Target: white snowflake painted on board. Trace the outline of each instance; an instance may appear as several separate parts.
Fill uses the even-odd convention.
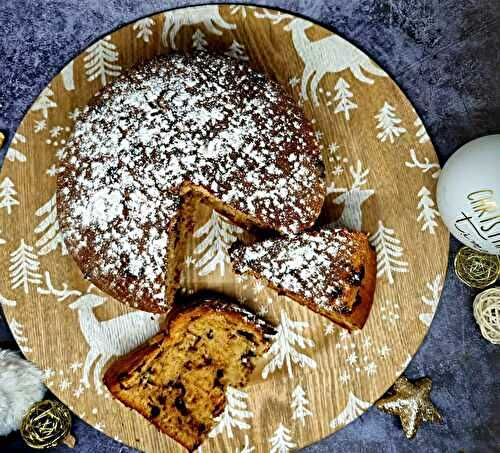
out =
[[[439,176],[441,171],[440,167],[438,163],[431,163],[428,158],[425,157],[423,162],[419,161],[417,157],[415,149],[409,149],[410,153],[411,161],[405,161],[405,165],[410,168],[416,168],[421,169],[422,173],[426,173],[430,171],[433,179],[437,179]]]
[[[423,124],[421,118],[417,117],[414,123],[414,125],[417,129],[416,134],[415,134],[419,141],[419,143],[423,144],[431,140]]]
[[[38,250],[38,254],[42,256],[46,255],[56,250],[60,245],[62,257],[68,254],[68,252],[60,231],[56,208],[56,194],[54,194],[45,204],[35,211],[35,216],[45,218],[34,228],[34,233],[42,236],[36,241],[35,245]]]
[[[437,274],[433,281],[428,282],[426,286],[430,293],[430,297],[425,296],[421,296],[422,302],[428,306],[429,306],[431,311],[427,313],[421,313],[419,316],[420,321],[429,327],[431,323],[438,305],[439,301],[440,292],[442,287],[442,279],[441,275]]]
[[[133,31],[138,31],[136,37],[137,39],[141,39],[147,43],[150,41],[150,37],[154,34],[152,28],[155,23],[153,19],[149,17],[146,17],[135,22],[133,26]]]
[[[297,446],[293,441],[289,430],[281,422],[275,431],[273,435],[269,440],[271,447],[269,451],[271,453],[288,453]]]
[[[225,56],[226,55],[241,61],[248,61],[250,58],[246,55],[245,48],[243,45],[236,40],[233,40],[231,45],[228,50],[228,51],[225,52]]]
[[[40,120],[35,120],[33,129],[36,134],[37,134],[46,129],[47,125],[45,118]]]
[[[81,110],[77,107],[75,108],[67,114],[68,118],[74,121],[76,121],[80,114],[81,114]]]
[[[12,212],[12,207],[19,205],[19,201],[15,197],[17,194],[14,184],[9,177],[5,177],[5,178],[0,185],[0,209],[5,209],[9,216]]]
[[[253,413],[247,409],[247,405],[248,393],[229,386],[227,388],[226,395],[227,403],[223,412],[218,416],[214,420],[217,424],[209,434],[209,437],[213,438],[220,434],[225,433],[228,438],[233,438],[233,429],[247,430],[251,427],[247,420],[253,418]]]
[[[348,398],[346,405],[342,412],[335,418],[330,422],[330,428],[335,429],[342,426],[345,426],[351,422],[359,416],[370,407],[370,403],[364,401],[355,396],[352,392],[350,392]]]
[[[256,449],[250,443],[250,441],[248,435],[245,435],[244,438],[244,444],[242,449],[239,449],[235,450],[235,453],[251,453]]]
[[[4,245],[8,242],[7,241],[0,236],[0,246]],[[0,233],[2,232],[0,229]]]
[[[243,230],[232,223],[222,215],[213,210],[209,219],[205,224],[195,231],[193,236],[198,239],[203,237],[203,239],[195,248],[193,253],[200,257],[196,262],[195,266],[200,276],[205,276],[219,269],[221,276],[225,276],[225,265],[231,263],[227,252],[229,247],[237,240],[237,234],[241,233]]]
[[[317,365],[316,361],[307,355],[297,350],[296,347],[303,349],[315,347],[315,344],[313,340],[300,334],[310,326],[307,321],[294,321],[289,318],[285,310],[282,309],[280,315],[280,323],[273,338],[273,342],[269,350],[265,353],[264,357],[270,359],[262,371],[262,377],[265,379],[276,370],[281,369],[286,362],[288,377],[293,378],[292,364],[296,364],[302,368],[307,367],[315,369]]]
[[[110,78],[120,75],[122,67],[116,63],[119,58],[119,53],[115,44],[111,40],[111,36],[108,35],[91,46],[86,50],[86,54],[84,58],[85,73],[89,82],[99,78],[102,86],[106,85]]]
[[[399,136],[406,132],[406,129],[401,125],[402,121],[401,119],[397,117],[395,107],[385,101],[383,106],[375,116],[378,121],[376,128],[381,130],[377,133],[377,137],[382,143],[388,139],[392,145]]]
[[[292,393],[291,407],[293,411],[292,419],[301,421],[302,425],[305,425],[305,418],[313,415],[312,411],[307,407],[311,403],[306,399],[306,394],[304,390],[299,383],[295,388]]]
[[[376,192],[371,189],[365,189],[361,188],[367,183],[367,179],[370,169],[363,169],[362,161],[357,160],[356,167],[350,166],[350,172],[353,177],[353,182],[350,188],[336,188],[333,183],[327,190],[327,194],[338,193],[342,193],[333,200],[336,205],[344,204],[344,208],[340,217],[336,220],[335,225],[358,231],[362,229],[362,204]]]
[[[375,249],[377,256],[377,277],[385,276],[391,286],[394,282],[394,273],[404,273],[408,272],[408,263],[403,260],[404,250],[399,239],[395,235],[395,230],[384,226],[383,222],[379,219],[377,231],[369,238],[370,242]]]
[[[350,373],[346,370],[342,370],[339,375],[339,379],[340,383],[344,385],[348,383],[351,379]]]
[[[25,136],[19,133],[15,133],[10,146],[5,156],[6,159],[12,162],[18,161],[22,163],[26,161],[26,155],[11,145],[26,144],[26,140]]]
[[[55,166],[57,165],[53,164],[46,170],[46,174],[51,177],[56,177],[58,174],[63,172],[64,171],[64,167],[57,167]]]
[[[10,330],[13,336],[19,347],[23,353],[30,352],[32,351],[32,348],[28,346],[28,338],[24,335],[23,330],[23,325],[14,318],[13,317],[9,323]]]
[[[41,93],[37,99],[36,99],[31,108],[31,111],[41,111],[43,118],[48,119],[48,113],[49,109],[57,107],[57,103],[50,98],[54,95],[54,93],[49,84]]]
[[[183,26],[203,25],[208,32],[220,36],[224,33],[221,30],[235,30],[237,25],[229,23],[221,16],[218,5],[204,5],[206,6],[192,7],[183,9],[172,12],[164,12],[164,21],[162,33],[162,41],[163,45],[173,50],[177,49],[175,41],[177,35]]]
[[[201,29],[196,29],[192,36],[192,45],[193,49],[200,51],[205,50],[207,49],[208,43],[206,39],[206,36]]]
[[[334,99],[334,101],[338,101],[334,111],[335,114],[342,113],[344,114],[344,118],[348,121],[350,120],[350,110],[357,109],[358,105],[352,100],[353,96],[353,92],[349,91],[350,86],[341,76],[337,82],[334,88],[336,92]]]
[[[38,272],[40,264],[36,252],[33,247],[25,243],[24,239],[21,239],[19,247],[15,251],[10,254],[10,262],[11,264],[9,268],[11,281],[11,285],[12,289],[22,288],[25,294],[28,294],[29,286],[32,285],[39,285],[41,282],[41,276]]]
[[[333,335],[335,332],[335,326],[331,321],[324,326],[324,335],[326,336]]]
[[[367,55],[338,35],[333,35],[317,40],[310,39],[306,31],[314,25],[309,21],[279,12],[272,12],[266,9],[261,13],[256,11],[254,17],[271,20],[272,24],[285,23],[284,30],[291,32],[292,39],[297,55],[303,60],[304,68],[301,78],[301,97],[305,100],[309,100],[308,87],[310,83],[311,100],[314,106],[319,106],[318,94],[319,90],[319,84],[325,75],[349,70],[355,78],[364,83],[373,84],[375,80],[364,73],[387,78],[387,74],[372,62]],[[330,58],[324,58],[326,54]]]
[[[83,293],[77,290],[70,290],[66,283],[62,283],[62,289],[57,289],[53,286],[49,272],[45,271],[44,275],[45,283],[46,287],[37,287],[37,293],[44,295],[52,295],[56,297],[57,301],[63,301],[70,297],[75,296],[79,296]]]
[[[440,216],[439,212],[434,208],[435,204],[431,197],[431,192],[423,185],[418,193],[419,201],[417,205],[417,208],[420,212],[417,217],[417,221],[422,223],[421,231],[427,231],[431,234],[435,234],[435,229],[438,225],[436,219],[436,218]]]

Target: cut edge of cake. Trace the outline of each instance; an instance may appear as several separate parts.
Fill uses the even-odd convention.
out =
[[[166,434],[189,450],[194,451],[206,439],[216,423],[215,419],[224,409],[226,402],[225,392],[228,386],[240,388],[246,385],[256,366],[255,362],[269,349],[275,330],[271,325],[250,311],[225,296],[210,292],[202,292],[180,301],[168,315],[165,329],[138,348],[113,362],[105,372],[103,382],[115,398],[129,408],[138,412],[162,432]],[[175,382],[162,382],[162,389],[158,391],[154,374],[156,365],[161,372],[161,357],[183,351],[180,345],[182,341],[189,342],[194,332],[200,334],[200,321],[218,319],[217,313],[222,315],[223,323],[234,331],[233,349],[245,345],[244,353],[240,356],[229,355],[232,362],[224,369],[216,354],[206,356],[209,342],[213,339],[212,352],[222,350],[217,347],[217,334],[224,339],[221,332],[216,332],[210,337],[208,333],[203,336],[201,343],[196,339],[191,354],[179,369]],[[196,379],[196,387],[190,379],[189,373],[202,373],[207,370],[208,376],[213,379],[213,389],[200,404],[206,403],[212,410],[210,419],[191,416],[194,403],[203,391],[198,390],[206,383]],[[170,408],[171,412],[166,413],[167,421],[177,417],[177,424],[166,427],[162,423],[160,415],[161,411],[157,406],[159,398],[163,397],[164,410]],[[184,391],[179,394],[182,401],[178,401],[178,396],[169,406],[163,392],[173,392],[180,387]],[[196,356],[201,350],[204,363],[188,370],[184,369],[187,363],[191,360],[196,363]],[[236,382],[230,381],[235,369],[242,370],[243,376]],[[143,403],[136,397],[144,385]],[[167,364],[168,373],[175,371],[173,362]],[[234,352],[228,343],[227,352]],[[169,344],[177,339],[181,339],[177,344]],[[142,378],[145,372],[148,376],[145,382]],[[224,373],[218,373],[222,368]]]

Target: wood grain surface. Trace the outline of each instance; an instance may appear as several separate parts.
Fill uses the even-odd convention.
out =
[[[91,286],[67,254],[59,232],[54,201],[59,151],[70,136],[75,116],[102,86],[133,64],[176,49],[213,48],[244,59],[276,80],[299,102],[313,122],[322,147],[329,192],[320,223],[335,222],[371,233],[371,244],[377,246],[379,273],[373,310],[363,331],[350,334],[288,299],[276,296],[259,282],[234,276],[225,249],[242,232],[208,209],[200,205],[194,237],[190,238],[183,283],[188,292],[210,287],[237,298],[280,327],[273,352],[266,357],[253,384],[243,392],[231,392],[227,411],[202,451],[289,451],[317,441],[352,421],[380,397],[402,371],[423,340],[438,303],[447,263],[448,235],[434,207],[435,189],[439,167],[435,151],[414,109],[395,83],[368,57],[334,33],[308,21],[271,10],[237,5],[210,5],[166,12],[125,26],[88,48],[55,77],[27,113],[9,150],[0,178],[0,300],[13,333],[26,356],[44,370],[48,387],[79,416],[98,429],[140,450],[172,452],[182,450],[174,441],[161,434],[138,415],[112,400],[99,382],[103,370],[111,359],[128,351],[158,331],[162,319],[147,313],[130,310]]]

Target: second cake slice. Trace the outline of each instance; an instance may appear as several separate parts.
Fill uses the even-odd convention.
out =
[[[324,228],[319,230],[270,239],[247,246],[238,244],[230,251],[235,273],[248,273],[259,279],[264,279],[270,287],[298,302],[336,323],[350,330],[362,328],[370,312],[375,288],[376,256],[369,244],[366,234],[359,232],[351,232],[345,229],[336,229]]]

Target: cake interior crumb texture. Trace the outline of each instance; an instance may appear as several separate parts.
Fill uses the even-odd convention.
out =
[[[104,375],[104,382],[113,395],[129,407],[133,408],[154,424],[158,429],[167,434],[191,451],[195,450],[206,438],[215,425],[215,418],[223,412],[226,404],[226,391],[228,387],[240,388],[246,385],[254,369],[256,360],[269,348],[269,340],[275,332],[273,328],[247,310],[233,303],[229,303],[219,298],[194,298],[197,304],[184,308],[175,308],[171,315],[167,330],[159,334],[142,347],[113,363]]]
[[[167,312],[172,305],[178,284],[183,241],[185,225],[192,226],[181,206],[196,201],[206,203],[243,227],[286,232],[296,232],[312,226],[320,212],[325,196],[324,168],[312,128],[297,105],[279,85],[243,63],[229,57],[201,52],[193,55],[175,54],[157,57],[126,72],[98,93],[76,121],[73,134],[60,154],[63,170],[58,176],[57,210],[62,233],[67,246],[86,278],[117,299],[134,307],[155,312]]]
[[[345,229],[336,229],[325,227],[320,230],[291,234],[266,240],[249,245],[237,244],[230,251],[234,271],[241,274],[247,273],[264,280],[272,288],[350,330],[363,327],[372,305],[375,289],[376,257],[369,244],[366,234],[359,232],[351,232]]]

